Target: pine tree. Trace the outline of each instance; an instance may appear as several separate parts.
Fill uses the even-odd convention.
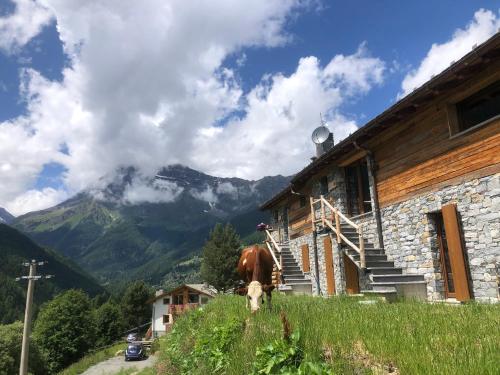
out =
[[[218,290],[223,292],[234,287],[239,279],[237,271],[237,265],[240,255],[240,250],[241,244],[240,239],[233,227],[229,224],[223,225],[218,223],[211,232],[209,238],[206,242],[203,249],[203,257],[201,267],[201,275],[204,281],[210,284]]]
[[[121,306],[125,327],[129,329],[139,326],[146,323],[151,320],[152,306],[148,301],[153,295],[152,289],[142,281],[136,281],[129,285],[129,286],[125,292],[121,301]]]

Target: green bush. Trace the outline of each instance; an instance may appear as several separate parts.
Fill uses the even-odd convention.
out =
[[[95,344],[96,347],[102,347],[110,344],[116,341],[124,330],[120,307],[109,300],[94,311],[94,318],[97,337]]]
[[[59,295],[49,302],[42,306],[34,327],[33,337],[40,348],[48,368],[48,373],[54,373],[62,369],[85,355],[87,351],[95,345],[95,329],[90,299],[84,292],[75,290],[69,290]]]
[[[0,375],[9,375],[18,373],[20,364],[20,359],[22,339],[23,329],[23,323],[19,322],[15,322],[7,325],[0,325]],[[31,342],[30,344],[29,357],[29,372],[35,375],[40,375],[45,374],[45,366],[43,360],[35,343]]]

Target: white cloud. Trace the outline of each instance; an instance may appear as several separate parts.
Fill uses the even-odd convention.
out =
[[[473,18],[469,24],[463,29],[457,29],[453,34],[452,38],[446,42],[441,44],[434,43],[418,67],[407,74],[402,83],[402,91],[399,96],[405,96],[429,80],[432,76],[436,75],[447,68],[453,61],[457,61],[471,50],[474,45],[479,45],[497,32],[500,27],[500,16],[489,10],[480,9],[475,13]]]
[[[313,56],[302,58],[291,75],[276,74],[265,78],[247,94],[242,91],[237,72],[223,66],[224,59],[233,54],[243,54],[246,47],[274,47],[291,41],[285,27],[289,17],[310,2],[301,0],[254,0],[250,8],[246,3],[227,0],[198,2],[155,0],[140,1],[60,0],[40,0],[56,17],[59,35],[71,63],[64,69],[62,82],[51,82],[32,69],[23,70],[21,93],[27,104],[27,115],[0,124],[0,206],[19,197],[34,183],[46,163],[56,162],[65,166],[64,183],[68,194],[81,190],[121,166],[134,165],[146,176],[154,174],[162,166],[179,163],[216,175],[258,178],[265,175],[294,173],[303,166],[314,151],[310,138],[311,131],[318,125],[319,111],[325,114],[335,132],[336,139],[341,139],[356,129],[356,123],[339,112],[341,104],[367,92],[371,87],[382,82],[385,65],[380,59],[370,56],[364,44],[352,55],[337,55],[323,65]],[[127,195],[130,203],[139,199],[137,191],[154,200],[162,199],[155,188],[139,185]],[[215,125],[227,118],[231,119],[223,127]],[[244,114],[237,118],[230,117],[235,111]],[[62,144],[68,152],[60,152]]]
[[[165,203],[174,201],[182,192],[184,189],[173,182],[157,180],[155,180],[152,184],[143,179],[139,178],[134,178],[131,185],[127,185],[123,197],[123,202],[126,204],[137,204],[146,202],[155,203]]]
[[[214,191],[211,187],[207,185],[204,190],[200,190],[192,189],[191,188],[190,193],[194,198],[210,203],[216,203],[218,202],[218,198]]]
[[[255,179],[267,175],[283,174],[288,175],[295,173],[306,164],[308,159],[315,153],[310,137],[312,130],[319,125],[319,112],[325,113],[337,141],[344,138],[357,129],[356,123],[339,113],[339,106],[354,95],[358,95],[367,91],[375,84],[381,83],[385,64],[379,59],[370,56],[363,44],[357,52],[350,56],[336,55],[323,69],[317,58],[312,56],[301,59],[295,72],[289,76],[278,74],[264,80],[246,96],[246,117],[232,121],[221,132],[211,127],[200,130],[196,138],[190,164],[217,176],[235,176]]]
[[[14,12],[4,17],[0,17],[0,49],[10,54],[16,52],[27,43],[42,30],[44,26],[48,25],[51,21],[53,17],[50,11],[38,1],[30,0],[13,0],[15,7]]]
[[[8,202],[5,206],[6,209],[15,216],[23,214],[30,211],[42,210],[53,206],[68,198],[68,194],[64,189],[58,190],[51,188],[45,188],[41,190],[34,190],[36,189],[29,190],[19,195],[12,201]]]
[[[216,189],[217,194],[227,194],[232,196],[236,196],[238,192],[238,189],[232,183],[228,182],[219,183]]]

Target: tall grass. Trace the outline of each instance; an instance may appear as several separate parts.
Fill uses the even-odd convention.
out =
[[[250,373],[254,362],[256,349],[280,338],[283,334],[279,314],[280,310],[285,312],[294,330],[299,330],[306,360],[325,361],[338,373],[369,373],[377,366],[395,366],[401,374],[500,374],[500,306],[471,303],[464,305],[431,304],[408,301],[393,303],[360,304],[358,299],[350,297],[338,297],[327,299],[302,296],[283,296],[275,294],[273,298],[273,312],[263,310],[252,316],[245,308],[244,298],[236,296],[225,296],[214,299],[202,313],[192,313],[177,320],[175,324],[177,334],[163,340],[158,371],[168,374],[175,370],[175,363],[171,360],[173,344],[188,363],[198,337],[208,336],[213,328],[232,320],[244,322],[243,328],[225,355],[227,366],[224,373],[237,375]],[[190,370],[195,374],[207,373],[207,368],[201,366]]]

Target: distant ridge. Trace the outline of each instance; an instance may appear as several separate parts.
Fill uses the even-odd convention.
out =
[[[15,218],[12,214],[11,214],[5,209],[1,207],[0,208],[0,223],[10,224]]]
[[[27,274],[27,268],[22,266],[23,262],[32,259],[49,262],[39,269],[41,273],[55,275],[54,279],[38,281],[35,288],[35,305],[38,306],[63,290],[74,288],[84,290],[92,296],[106,292],[97,282],[69,260],[54,252],[42,248],[15,229],[4,224],[0,224],[0,253],[1,257],[0,268],[0,323],[4,324],[22,319],[24,311],[26,281],[15,282],[16,277]]]

